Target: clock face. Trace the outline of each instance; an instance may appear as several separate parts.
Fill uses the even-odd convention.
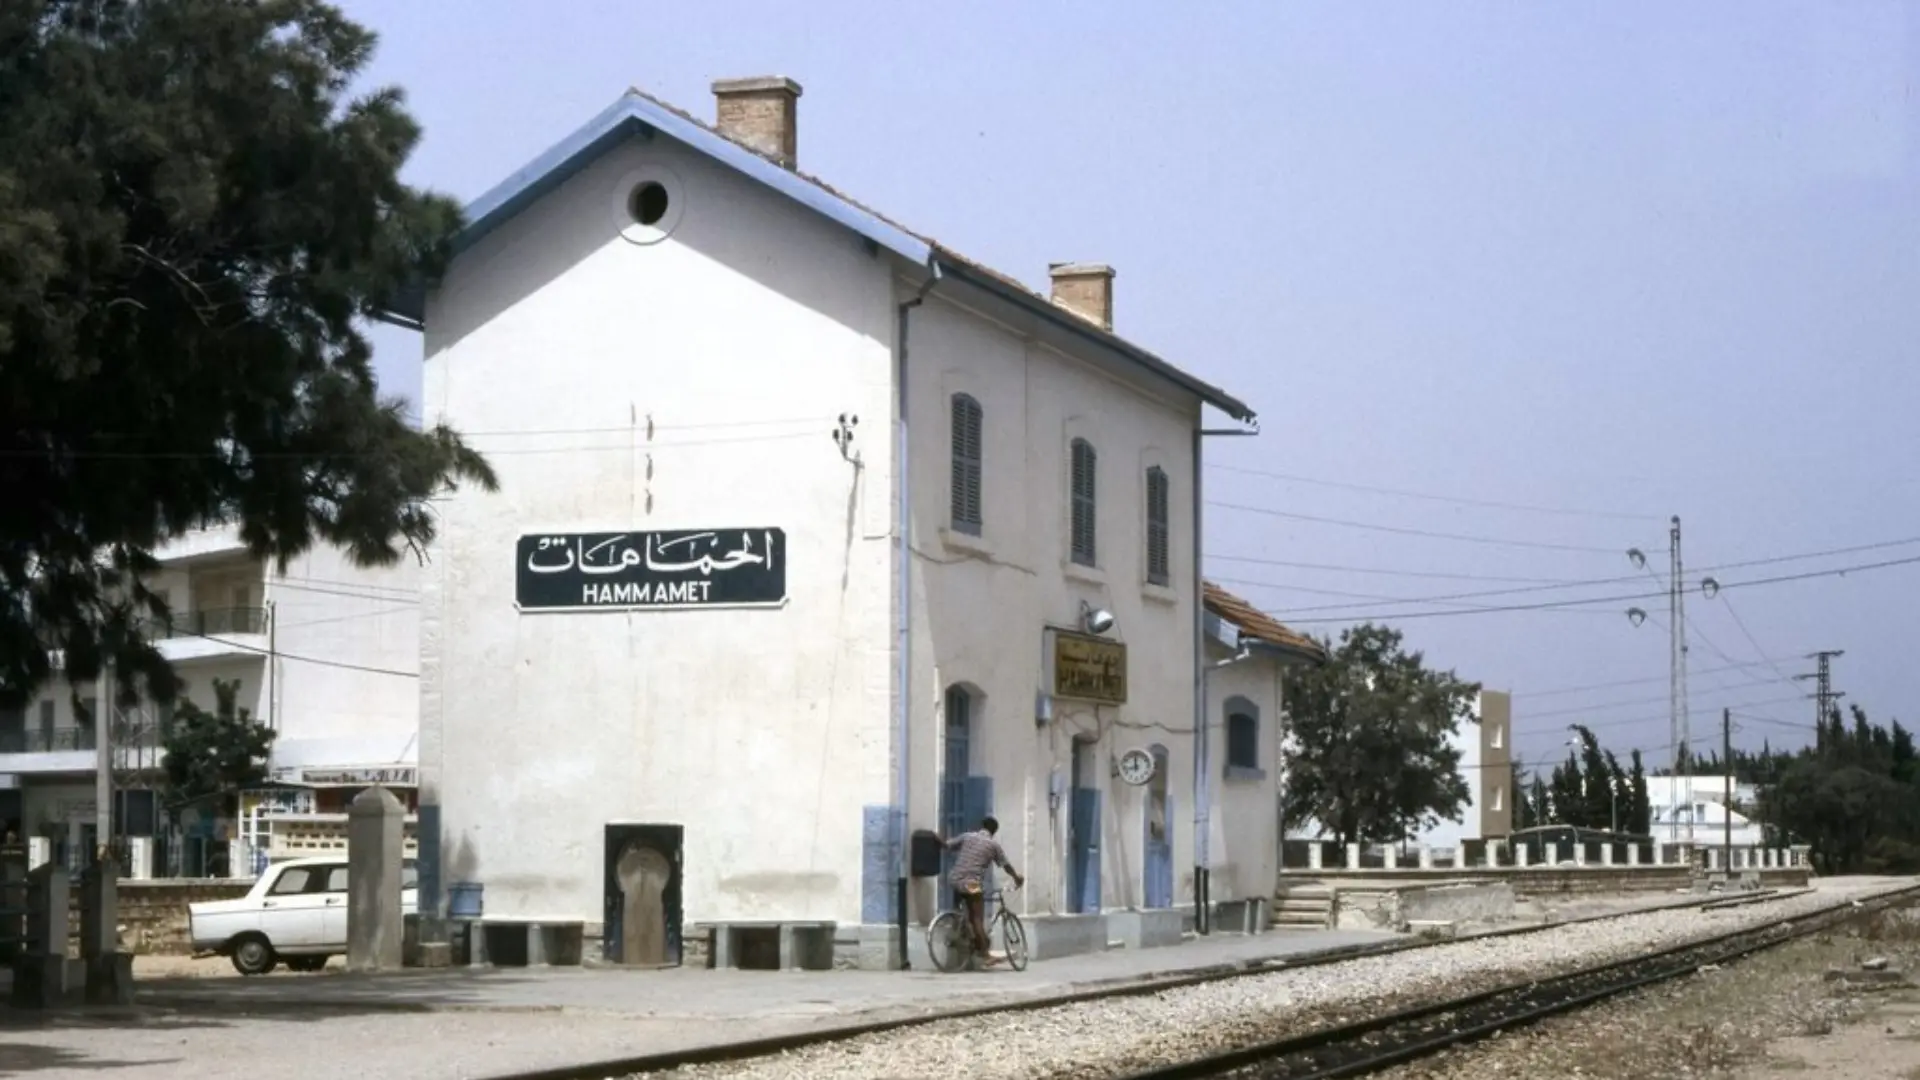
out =
[[[1119,766],[1122,779],[1129,784],[1136,785],[1144,784],[1152,778],[1155,766],[1152,756],[1143,750],[1133,749],[1123,754]]]

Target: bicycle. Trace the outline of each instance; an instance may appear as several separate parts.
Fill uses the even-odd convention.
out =
[[[963,909],[950,909],[941,912],[929,925],[927,935],[929,954],[936,968],[948,974],[964,970],[973,962],[976,949],[971,927]],[[993,912],[985,919],[990,950],[997,936],[1013,971],[1024,971],[1028,961],[1028,944],[1023,924],[1002,902],[1005,889],[985,893],[983,903],[991,906]]]

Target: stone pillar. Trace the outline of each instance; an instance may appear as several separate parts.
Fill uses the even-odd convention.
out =
[[[1348,843],[1346,853],[1346,865],[1348,870],[1360,870],[1362,865],[1361,854],[1361,845],[1357,843]]]
[[[1322,870],[1324,866],[1324,848],[1321,841],[1310,841],[1307,851],[1308,857],[1308,868],[1314,870]]]
[[[1573,846],[1574,854],[1574,860],[1577,867],[1585,867],[1587,864],[1587,844],[1583,841],[1576,840]]]
[[[349,809],[347,926],[348,968],[357,971],[398,970],[403,964],[404,925],[401,902],[404,807],[386,787],[370,787],[355,798]]]
[[[1641,850],[1640,846],[1637,842],[1627,845],[1626,849],[1627,855],[1627,865],[1630,867],[1636,867],[1640,865],[1640,856]]]
[[[86,999],[87,1003],[129,1005],[133,1003],[132,956],[119,947],[117,890],[119,866],[111,856],[96,861],[83,872],[81,906],[81,953],[86,973]]]
[[[1611,867],[1614,863],[1614,846],[1610,841],[1601,845],[1601,865],[1604,867]]]
[[[1433,852],[1431,847],[1423,844],[1419,850],[1419,867],[1424,870],[1428,870],[1433,868],[1434,862]]]
[[[1395,844],[1385,847],[1384,852],[1384,862],[1385,868],[1390,870],[1397,869],[1399,864],[1399,846]]]
[[[1652,841],[1652,864],[1657,866],[1665,864],[1667,860],[1666,851],[1666,847],[1660,840],[1656,839]]]
[[[22,1008],[51,1008],[65,1005],[68,991],[67,945],[70,927],[68,877],[64,867],[44,864],[29,871],[24,946],[15,961],[11,999],[12,1005]]]

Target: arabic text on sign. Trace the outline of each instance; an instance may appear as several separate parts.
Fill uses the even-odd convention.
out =
[[[1124,644],[1061,634],[1055,638],[1055,696],[1113,704],[1124,704],[1127,696],[1126,669],[1126,652]]]

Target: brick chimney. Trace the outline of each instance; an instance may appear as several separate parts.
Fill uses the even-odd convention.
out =
[[[797,100],[802,94],[801,85],[780,75],[716,80],[711,88],[716,99],[718,131],[770,157],[789,169],[795,168],[797,161]]]
[[[1109,265],[1093,263],[1061,263],[1050,265],[1049,270],[1052,281],[1052,301],[1111,332],[1113,325],[1112,281],[1116,273]]]

